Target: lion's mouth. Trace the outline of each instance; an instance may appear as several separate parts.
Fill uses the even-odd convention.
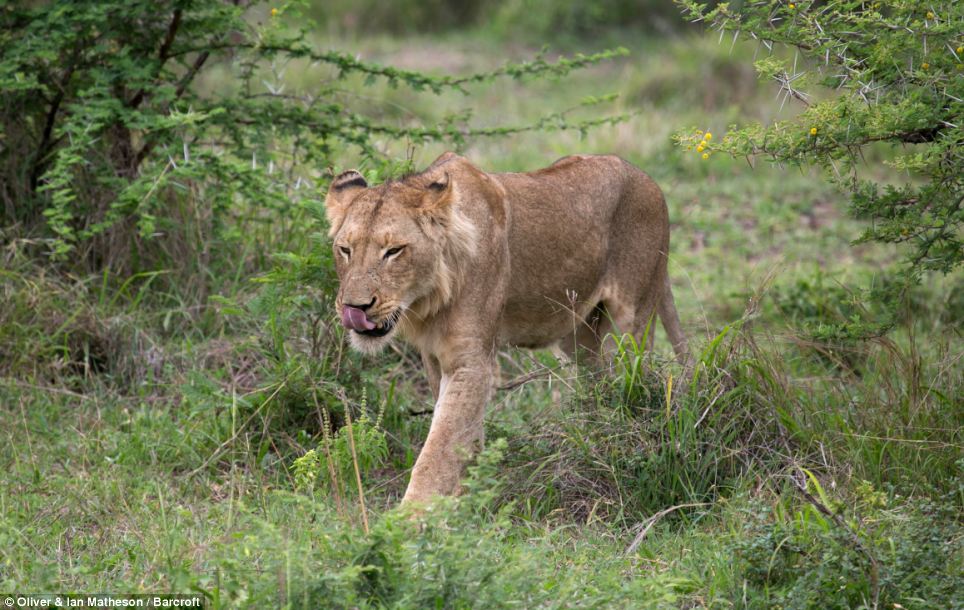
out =
[[[342,312],[342,323],[347,328],[362,336],[374,338],[382,337],[388,335],[394,328],[400,316],[401,308],[394,311],[383,320],[379,322],[370,319],[361,309],[350,306],[344,306]]]
[[[394,314],[375,326],[375,328],[367,330],[352,329],[357,333],[364,336],[375,338],[382,337],[390,333],[394,328],[397,322],[397,318]]]

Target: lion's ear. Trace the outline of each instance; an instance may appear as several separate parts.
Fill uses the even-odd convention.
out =
[[[420,206],[419,207],[426,211],[434,211],[446,209],[450,207],[453,201],[455,189],[451,178],[448,172],[444,173],[431,182],[426,189],[426,193]]]
[[[338,175],[331,182],[325,201],[326,215],[328,219],[331,232],[333,233],[342,221],[349,205],[361,189],[367,188],[368,184],[362,174],[355,170],[349,170]]]

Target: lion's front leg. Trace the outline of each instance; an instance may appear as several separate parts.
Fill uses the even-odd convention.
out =
[[[414,466],[409,484],[402,503],[426,501],[437,495],[450,495],[458,492],[461,473],[466,462],[481,449],[484,440],[483,419],[485,406],[492,392],[492,377],[493,363],[488,359],[469,365],[464,365],[447,373],[443,364],[438,397],[435,407],[429,433]]]
[[[441,372],[441,367],[437,358],[433,355],[427,352],[423,351],[421,355],[423,364],[428,382],[434,398],[437,402],[440,396]]]

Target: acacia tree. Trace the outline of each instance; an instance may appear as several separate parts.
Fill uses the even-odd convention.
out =
[[[770,53],[755,64],[760,75],[777,81],[785,98],[804,106],[796,118],[767,125],[731,126],[723,138],[707,138],[701,133],[677,134],[677,141],[707,157],[717,151],[740,157],[761,157],[780,164],[820,166],[833,181],[851,193],[850,212],[871,222],[858,240],[906,244],[904,275],[915,282],[925,271],[951,272],[964,261],[962,242],[964,183],[964,3],[951,1],[921,2],[902,0],[815,0],[747,1],[734,6],[725,3],[711,8],[689,0],[679,1],[688,17],[718,31],[755,40],[768,52],[787,47],[794,53]],[[871,164],[871,177],[866,177],[867,158],[878,159],[880,155],[864,155],[869,147],[891,144],[894,152]]]
[[[584,129],[620,118],[571,120],[567,111],[553,113],[530,125],[474,127],[463,113],[447,117],[438,124],[393,123],[351,110],[339,95],[347,78],[361,76],[433,95],[500,78],[556,76],[625,53],[622,49],[547,61],[542,57],[467,76],[437,76],[363,61],[348,53],[319,49],[309,42],[308,32],[289,25],[305,21],[295,14],[299,3],[277,3],[270,9],[257,0],[65,0],[37,3],[0,1],[0,241],[18,234],[46,244],[55,256],[83,263],[85,269],[111,268],[132,271],[146,244],[171,236],[182,222],[184,200],[189,198],[195,216],[206,218],[211,232],[230,228],[232,217],[248,209],[254,216],[283,217],[302,193],[318,196],[309,186],[324,181],[322,169],[331,166],[332,155],[352,147],[376,156],[376,138],[404,139],[416,143],[442,140],[458,145],[471,137],[501,135],[527,130]],[[279,78],[272,85],[271,70],[293,61],[331,67],[333,77],[297,93],[285,91]],[[203,85],[204,77],[216,70],[221,76],[221,86]]]

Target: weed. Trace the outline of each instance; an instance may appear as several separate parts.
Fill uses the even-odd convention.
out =
[[[731,549],[740,562],[747,585],[744,601],[749,608],[857,608],[892,607],[949,608],[960,603],[960,591],[964,581],[961,576],[961,529],[953,499],[949,497],[937,502],[907,500],[879,491],[865,483],[860,485],[856,503],[842,511],[841,520],[855,525],[856,534],[839,527],[809,505],[799,505],[786,498],[779,501],[778,511],[757,502],[746,509],[746,519],[740,534],[731,544]]]

